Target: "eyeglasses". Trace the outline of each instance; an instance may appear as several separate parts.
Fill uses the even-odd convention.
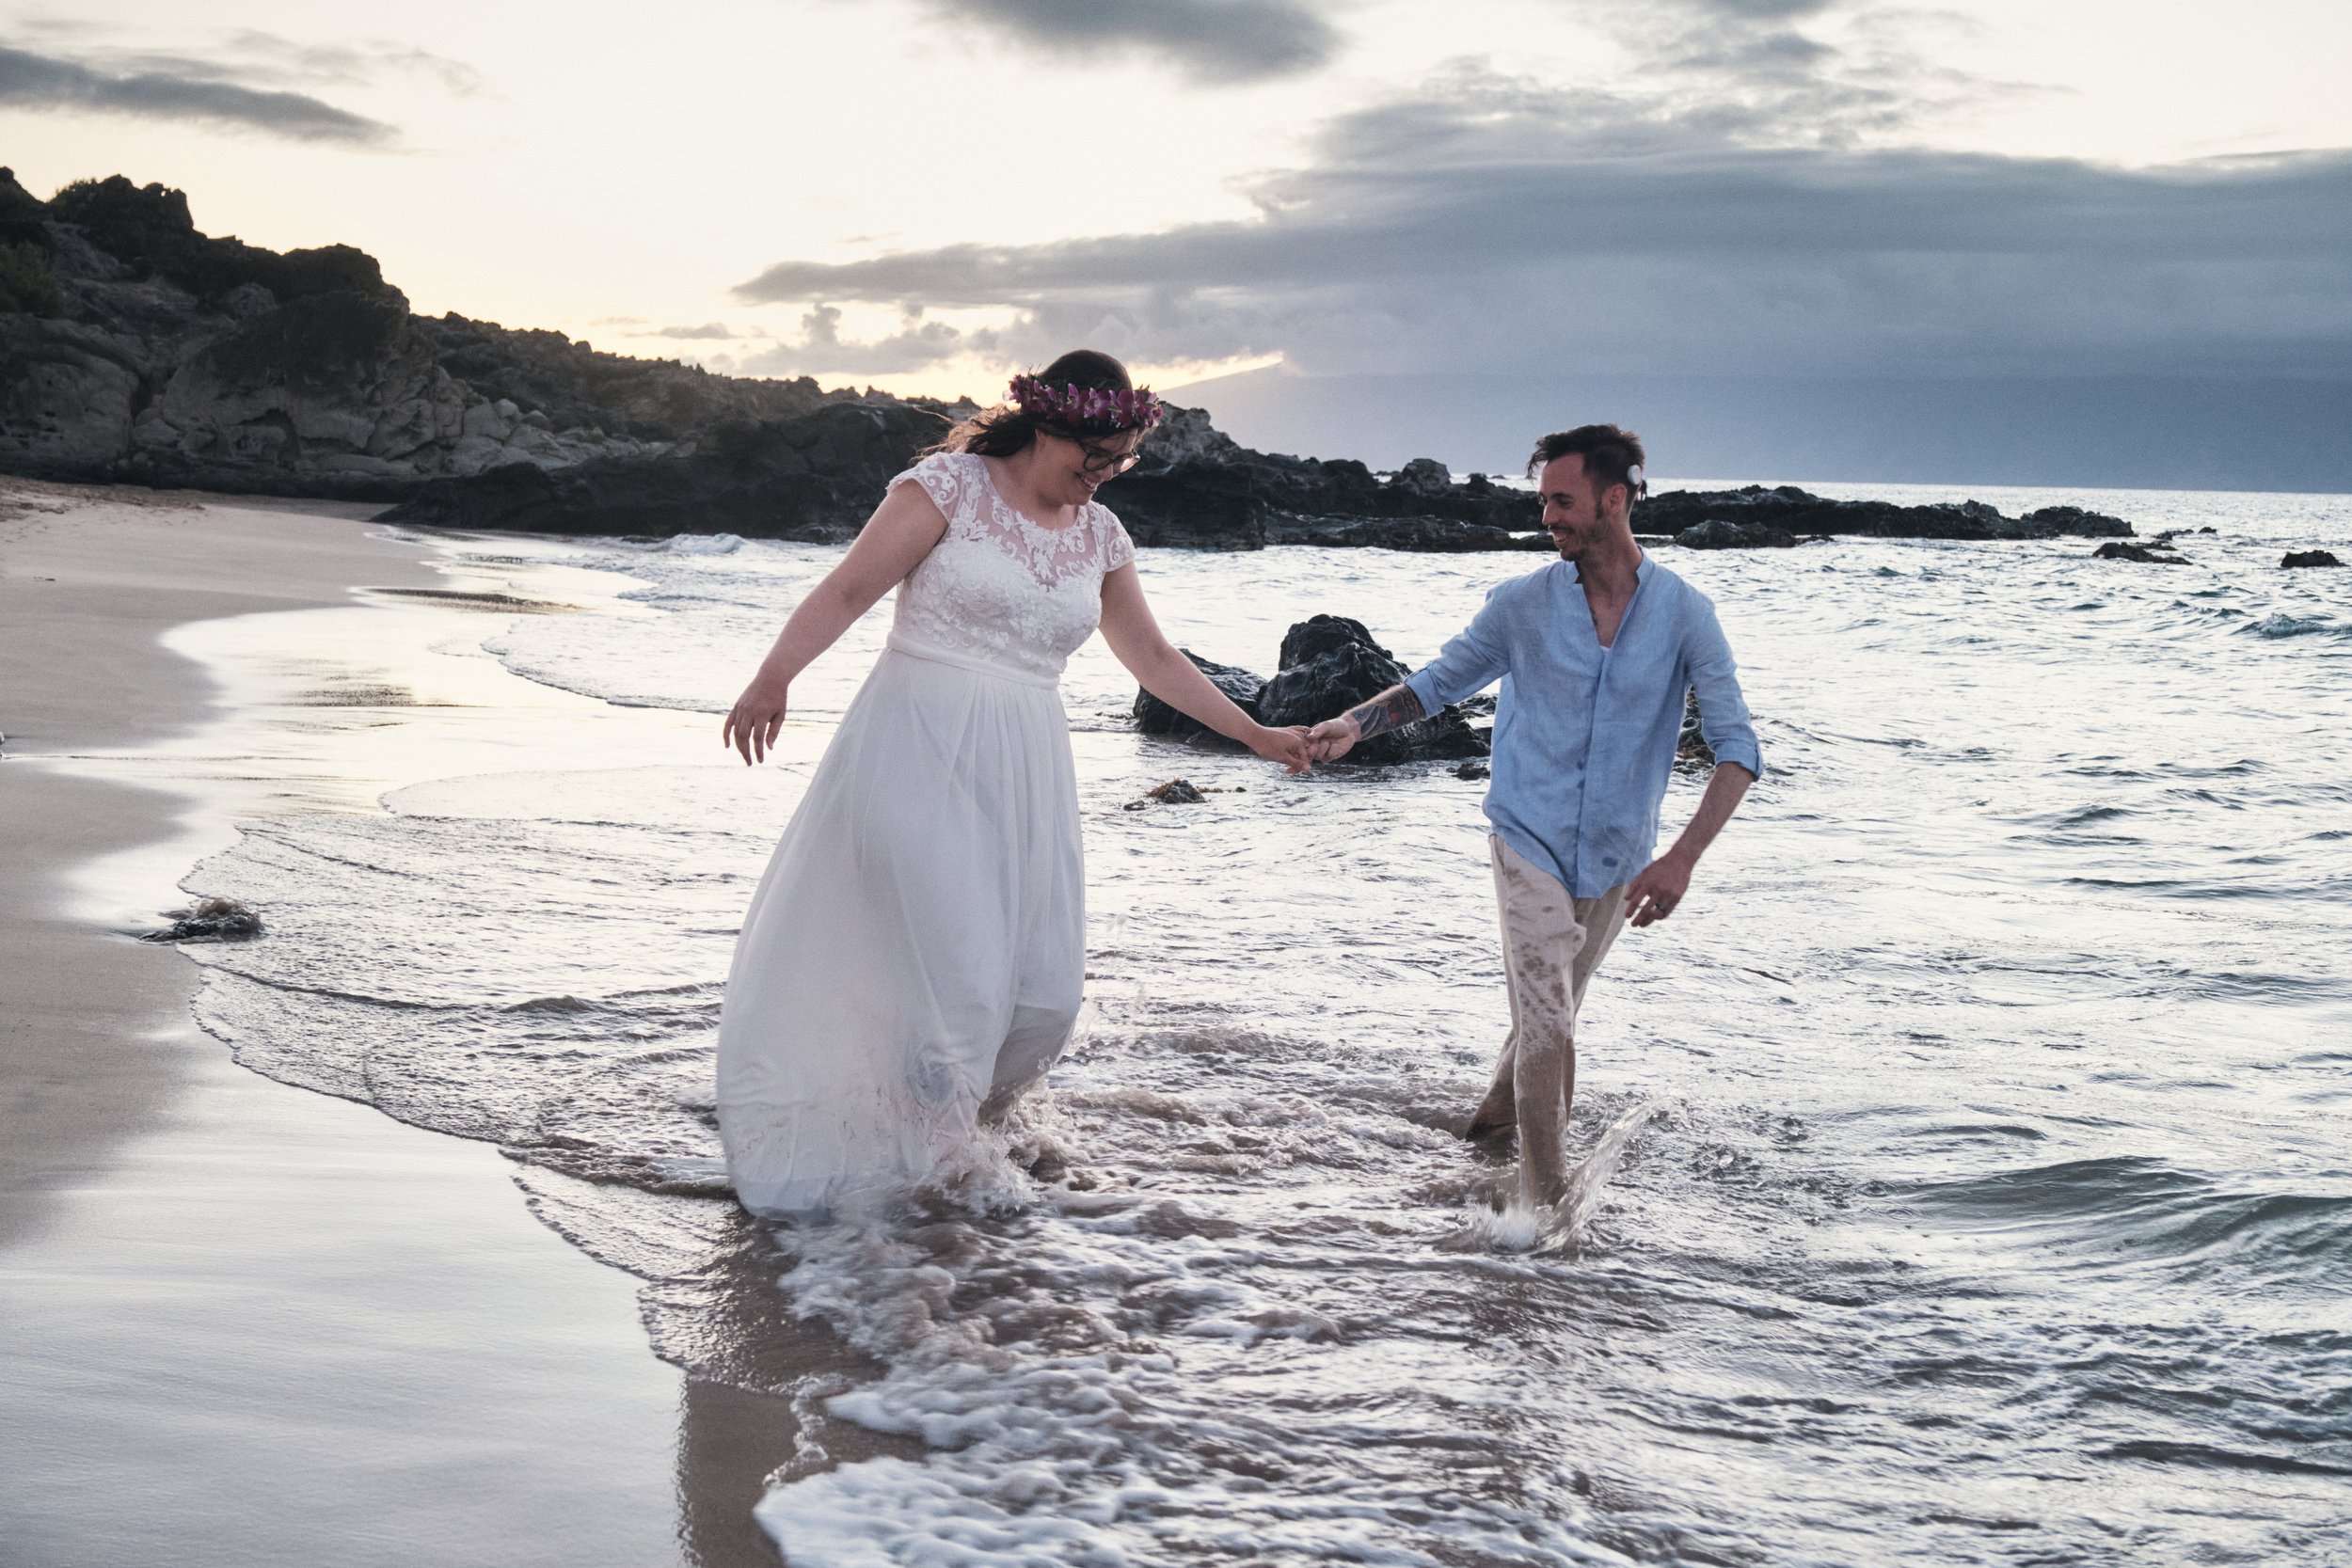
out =
[[[1123,451],[1100,448],[1082,442],[1080,446],[1083,455],[1082,471],[1088,474],[1116,475],[1129,470],[1140,461],[1140,448]]]

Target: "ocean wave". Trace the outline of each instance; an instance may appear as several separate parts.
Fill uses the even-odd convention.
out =
[[[2318,635],[2339,638],[2352,636],[2352,627],[2322,615],[2298,615],[2283,611],[2276,611],[2249,624],[2246,629],[2260,637],[2276,640]]]
[[[2107,1156],[2033,1165],[1914,1189],[1909,1199],[1947,1223],[1988,1233],[2003,1233],[2068,1254],[2069,1266],[2162,1263],[2177,1277],[2224,1277],[2240,1283],[2323,1290],[2352,1282],[2352,1193],[2249,1189],[2242,1181],[2181,1168],[2152,1156]]]
[[[679,534],[669,539],[665,546],[669,553],[685,556],[712,557],[731,555],[741,549],[746,542],[742,537],[726,532],[712,534]]]

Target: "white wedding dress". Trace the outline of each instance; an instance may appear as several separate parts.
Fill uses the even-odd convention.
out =
[[[731,1178],[744,1206],[768,1216],[819,1215],[854,1193],[917,1182],[969,1139],[985,1107],[1006,1104],[1040,1080],[1066,1044],[1080,1006],[1084,969],[1083,869],[1073,767],[1057,680],[1067,658],[1098,626],[1102,578],[1134,559],[1132,543],[1108,509],[1089,503],[1067,528],[1041,528],[1004,501],[979,456],[931,455],[891,483],[920,484],[948,520],[945,536],[900,585],[886,649],[848,710],[753,899],[735,951],[719,1032],[716,1106]]]

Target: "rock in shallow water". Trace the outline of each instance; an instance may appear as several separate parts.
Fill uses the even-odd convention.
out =
[[[1132,710],[1139,729],[1146,734],[1189,740],[1215,733],[1151,693],[1139,688]],[[1258,702],[1265,681],[1248,671],[1201,658],[1187,649],[1179,649],[1226,696],[1254,719],[1258,717]]]
[[[1681,531],[1675,537],[1675,543],[1682,547],[1702,549],[1792,547],[1800,541],[1786,530],[1765,523],[1737,523],[1720,518],[1712,518]]]
[[[1696,701],[1695,690],[1686,691],[1685,711],[1677,739],[1677,765],[1688,763],[1703,768],[1712,769],[1716,760],[1711,747],[1705,738],[1700,712]]]
[[[205,898],[191,909],[171,912],[172,926],[142,936],[144,942],[166,942],[208,940],[245,940],[260,935],[264,927],[258,912],[236,900],[223,897]]]
[[[1718,522],[1742,529],[1771,530],[1792,535],[1987,540],[2044,539],[2062,536],[2125,537],[2134,533],[2130,523],[2074,507],[2047,507],[2010,519],[1994,508],[1978,501],[1915,506],[1875,500],[1835,500],[1787,485],[1767,488],[1754,485],[1728,491],[1673,491],[1645,499],[1635,507],[1631,522],[1639,534],[1678,537],[1687,531]]]
[[[1267,725],[1313,724],[1339,715],[1402,681],[1408,673],[1362,624],[1350,618],[1319,614],[1292,626],[1282,641],[1278,675],[1262,683],[1250,673],[1186,656],[1231,697]],[[1353,749],[1344,760],[1354,765],[1486,756],[1489,746],[1485,733],[1470,727],[1458,707],[1450,707],[1420,722],[1375,736]],[[1138,692],[1134,711],[1144,733],[1194,736],[1207,732],[1148,693]]]
[[[1533,495],[1474,474],[1457,485],[1441,464],[1416,458],[1384,480],[1359,461],[1304,458],[1250,451],[1215,431],[1200,411],[1179,409],[1145,442],[1141,466],[1104,486],[1099,498],[1118,514],[1137,545],[1223,550],[1290,545],[1450,552],[1553,547],[1540,528],[1540,504]]]
[[[2095,559],[2158,564],[2187,564],[2186,559],[2177,554],[2165,553],[2146,546],[2121,542],[2109,542],[2099,546],[2093,553]]]
[[[2313,549],[2309,551],[2289,552],[2281,559],[2280,568],[2340,567],[2344,563],[2331,552],[2325,549]]]

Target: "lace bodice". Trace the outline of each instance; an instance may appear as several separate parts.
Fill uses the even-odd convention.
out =
[[[1057,681],[1068,657],[1091,635],[1100,621],[1102,578],[1134,559],[1133,545],[1113,513],[1097,502],[1085,505],[1074,523],[1056,530],[1041,526],[1015,510],[999,495],[982,458],[972,453],[937,453],[893,479],[890,489],[908,483],[919,483],[947,520],[946,532],[898,590],[891,642],[915,654],[929,652],[1032,680]]]

